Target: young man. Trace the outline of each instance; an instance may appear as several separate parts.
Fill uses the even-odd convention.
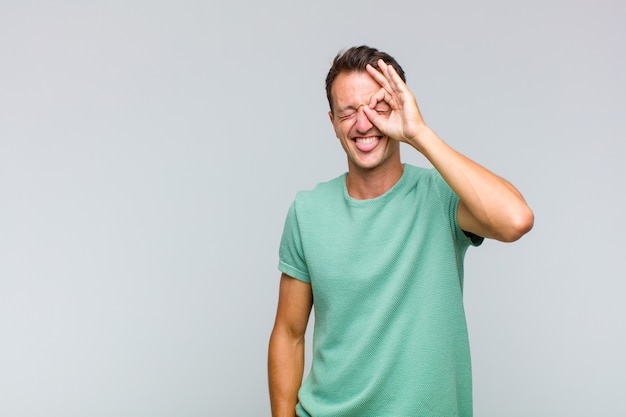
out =
[[[534,217],[522,196],[511,184],[452,149],[424,123],[414,96],[406,86],[403,70],[391,56],[366,46],[347,49],[336,57],[326,80],[330,122],[347,155],[349,172],[310,191],[299,193],[289,210],[280,247],[281,280],[277,315],[269,346],[269,389],[273,416],[353,417],[364,416],[416,416],[433,417],[472,416],[470,357],[462,296],[464,254],[470,245],[479,245],[484,237],[513,242],[531,229]],[[312,369],[303,384],[304,336],[313,303],[315,316]],[[406,142],[432,162],[433,170],[401,164],[399,142]]]

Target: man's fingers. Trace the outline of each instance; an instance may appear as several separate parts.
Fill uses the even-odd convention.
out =
[[[364,112],[369,121],[378,129],[385,134],[385,130],[386,126],[385,125],[386,119],[384,118],[375,111],[372,109],[364,106],[363,109]]]
[[[380,58],[377,63],[380,69],[381,75],[383,75],[385,80],[386,88],[389,92],[393,92],[398,86],[396,80],[394,79],[394,75],[398,76],[394,68],[390,65],[386,63]]]
[[[371,65],[367,63],[366,69],[371,76],[386,90],[391,94],[393,91],[390,84],[386,77],[382,72],[382,67],[380,67],[381,62],[386,65],[381,59],[379,62],[379,67],[381,71],[377,70]]]
[[[408,88],[393,66],[386,64],[381,58],[378,62],[379,71],[369,64],[365,67],[368,72],[381,86],[388,93],[389,97],[396,96],[397,94],[404,95],[408,90]],[[389,102],[390,98],[384,101]]]
[[[369,108],[371,109],[375,108],[378,103],[382,101],[386,102],[389,104],[391,97],[388,93],[384,88],[380,88],[376,93],[371,96],[369,104]]]
[[[391,89],[395,91],[404,91],[406,85],[393,66],[386,64],[381,58],[378,62],[378,64],[381,69],[382,73],[385,77],[385,79],[388,83]]]

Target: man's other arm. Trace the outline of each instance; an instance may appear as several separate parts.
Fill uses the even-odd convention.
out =
[[[280,284],[279,297],[275,323],[270,339],[268,357],[268,374],[271,408],[273,417],[294,417],[298,391],[301,385],[304,371],[304,337],[313,303],[312,289],[310,284],[300,281],[282,273]]]

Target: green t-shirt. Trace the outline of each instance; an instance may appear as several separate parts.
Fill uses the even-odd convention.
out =
[[[374,199],[356,201],[347,194],[345,174],[310,191],[300,192],[289,210],[280,246],[280,271],[312,285],[315,317],[312,368],[299,391],[298,416],[329,417],[355,417],[370,416],[393,417],[472,417],[472,395],[470,353],[462,297],[464,253],[472,242],[457,225],[456,216],[459,199],[435,170],[405,165],[402,177],[388,192]],[[476,238],[474,244],[479,245],[483,239]]]

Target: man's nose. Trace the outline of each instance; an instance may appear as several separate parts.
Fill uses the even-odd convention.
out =
[[[363,106],[360,106],[357,111],[357,113],[356,128],[359,133],[367,133],[373,126],[373,125],[367,117],[363,109]]]

